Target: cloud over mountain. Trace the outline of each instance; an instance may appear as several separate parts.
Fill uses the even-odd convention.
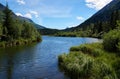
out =
[[[24,0],[17,0],[17,1],[19,5],[23,5],[26,4]]]
[[[99,10],[104,7],[104,6],[112,1],[113,0],[85,0],[86,4],[89,8],[93,8],[94,9]]]

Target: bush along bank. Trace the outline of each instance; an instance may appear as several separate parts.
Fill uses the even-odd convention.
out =
[[[43,40],[41,38],[33,39],[24,39],[20,38],[22,39],[17,39],[10,41],[6,42],[8,41],[4,41],[0,42],[0,47],[4,48],[7,47],[11,47],[16,46],[25,45],[33,43],[41,42]]]
[[[120,75],[119,77],[120,71],[120,57],[115,54],[110,52],[106,52],[103,48],[102,44],[98,43],[93,43],[95,44],[85,44],[77,47],[73,47],[70,49],[70,53],[68,54],[64,54],[59,56],[58,59],[60,69],[66,73],[66,74],[70,76],[71,79],[120,79]]]

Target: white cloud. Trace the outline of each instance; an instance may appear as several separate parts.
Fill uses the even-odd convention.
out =
[[[20,13],[14,13],[18,16],[24,16]]]
[[[30,18],[31,20],[32,16],[30,13],[28,13],[24,15],[25,16],[23,17]]]
[[[38,16],[38,12],[36,11],[35,11],[30,10],[30,13],[34,15],[35,15],[36,18],[40,17]]]
[[[16,1],[20,4],[18,5],[24,5],[25,3],[25,1],[23,0],[18,0]]]
[[[18,16],[20,16],[30,18],[30,19],[33,18],[34,15],[37,19],[39,17],[38,14],[38,12],[37,11],[33,11],[31,10],[25,14],[18,13],[14,13]]]
[[[85,0],[86,4],[89,8],[93,8],[94,9],[99,10],[104,7],[104,6],[112,1],[113,0]]]
[[[33,16],[29,13],[27,13],[24,15],[20,13],[14,13],[18,16],[20,16],[25,17],[31,19],[32,17]]]
[[[76,19],[79,20],[84,20],[84,18],[80,16],[77,16]]]

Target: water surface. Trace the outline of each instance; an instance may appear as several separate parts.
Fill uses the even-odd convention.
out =
[[[58,58],[57,58],[60,54],[69,52],[69,48],[72,46],[78,45],[86,43],[90,43],[100,41],[97,39],[91,38],[87,38],[69,37],[55,37],[43,36],[43,41],[40,43],[31,45],[15,47],[10,48],[0,49],[0,79],[69,79],[69,77],[65,76],[63,72],[60,72],[59,68],[58,67]]]

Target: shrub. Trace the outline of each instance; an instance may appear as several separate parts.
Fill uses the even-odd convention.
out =
[[[120,79],[120,58],[118,59],[114,62],[112,63],[114,64],[112,64],[115,69],[115,71],[117,74],[118,79]]]
[[[102,59],[95,59],[92,57],[88,55],[84,54],[81,52],[71,52],[68,54],[64,54],[59,56],[58,58],[60,67],[64,70],[67,74],[68,75],[72,78],[70,79],[106,79],[104,78],[111,79],[117,79],[115,72],[110,65],[110,64],[105,63],[107,62],[102,61]]]
[[[119,54],[114,53],[110,53],[103,48],[102,44],[98,43],[95,43],[91,44],[85,44],[80,46],[76,46],[72,47],[70,52],[69,54],[65,54],[61,55],[58,57],[59,66],[65,73],[66,71],[66,74],[70,76],[71,79],[120,79],[120,75],[119,77],[120,71],[120,59],[118,55]]]
[[[99,49],[97,48],[101,48],[101,44],[97,43],[92,43],[94,44],[86,44],[78,46],[71,47],[70,50],[71,51],[81,51],[85,54],[86,54],[96,57],[100,55],[103,51],[102,51]],[[96,44],[96,45],[95,46],[95,44]],[[95,48],[96,48],[96,49],[95,50]]]
[[[71,51],[80,51],[80,50],[79,46],[73,46],[75,47],[71,47],[70,50]]]
[[[95,60],[91,70],[92,75],[90,76],[94,79],[107,79],[105,78],[110,79],[117,79],[116,74],[112,67],[111,68],[110,64],[108,64],[100,59],[96,59],[98,60]]]
[[[6,42],[0,42],[0,47],[5,47]]]
[[[120,52],[120,42],[119,42],[117,47],[119,52]]]
[[[108,33],[106,34],[105,35],[103,39],[103,45],[105,50],[110,51],[114,51],[112,52],[117,51],[119,51],[119,47],[117,46],[119,46],[120,38],[120,30],[113,30]]]

